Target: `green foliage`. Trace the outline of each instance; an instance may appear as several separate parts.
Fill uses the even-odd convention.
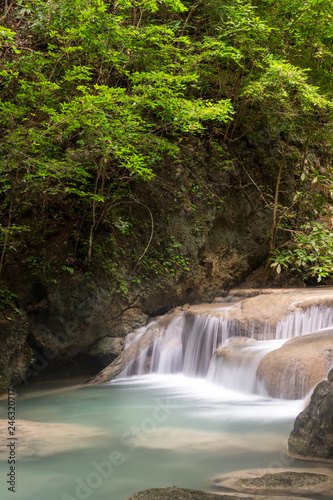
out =
[[[143,269],[149,274],[169,276],[173,278],[177,276],[182,270],[187,272],[190,271],[190,261],[181,251],[182,244],[176,241],[171,235],[169,241],[164,245],[159,248],[156,247],[151,249],[144,258],[142,262]]]
[[[279,273],[283,270],[287,270],[298,275],[305,281],[313,278],[318,282],[329,277],[333,277],[333,230],[326,224],[316,223],[308,224],[302,226],[300,231],[296,233],[287,248],[277,249],[273,253],[271,266]]]
[[[332,116],[333,20],[331,0],[287,1],[210,0],[193,4],[176,0],[151,0],[108,2],[100,0],[18,0],[3,19],[0,31],[0,73],[2,78],[0,90],[1,155],[0,180],[0,242],[2,249],[0,273],[5,265],[5,257],[29,244],[36,230],[45,236],[51,222],[59,225],[58,207],[66,206],[69,218],[75,219],[75,257],[91,262],[100,258],[119,284],[118,289],[125,293],[126,271],[115,266],[116,256],[101,252],[93,240],[101,229],[123,238],[134,234],[133,220],[124,215],[119,207],[133,197],[136,186],[151,182],[158,173],[161,164],[171,164],[179,156],[180,144],[190,137],[214,131],[218,138],[216,146],[222,153],[220,167],[229,176],[235,175],[233,157],[226,152],[228,146],[251,131],[274,130],[289,137],[294,133],[307,149],[311,143],[319,144],[323,158],[330,157],[333,147]],[[297,197],[290,210],[276,200],[275,209],[291,218],[301,210],[308,181],[317,179],[318,189],[330,189],[329,174],[314,173],[306,167],[306,150],[297,161],[289,156],[286,148],[283,168],[295,177]],[[147,270],[174,275],[189,268],[187,260],[178,248],[168,244],[162,253],[153,239],[152,247],[139,264]],[[208,206],[217,200],[200,182],[190,182],[188,186],[180,186],[175,196],[192,213],[197,211],[199,197],[205,197]],[[32,254],[24,259],[32,272],[48,270]],[[24,215],[24,207],[33,207],[40,215],[38,222]],[[206,220],[199,214],[193,234],[205,230]],[[271,176],[276,166],[267,161],[266,169]],[[76,269],[75,264],[61,268],[71,274]]]
[[[333,104],[318,93],[318,87],[311,85],[307,82],[307,78],[306,71],[296,67],[286,61],[270,56],[266,57],[267,66],[264,73],[258,79],[247,86],[244,91],[244,95],[257,102],[263,101],[266,102],[271,100],[275,107],[281,105],[288,108],[292,112],[297,106],[304,112],[311,112],[314,107],[321,108],[331,108]],[[278,108],[277,112],[283,111]]]
[[[1,29],[1,42],[6,54],[1,60],[1,73],[3,80],[0,97],[0,117],[3,129],[0,144],[3,204],[2,233],[8,232],[3,248],[6,253],[13,245],[15,230],[20,234],[17,193],[24,193],[25,200],[34,204],[66,199],[78,200],[90,229],[86,234],[89,244],[88,258],[92,257],[92,243],[94,234],[101,220],[107,221],[113,207],[131,193],[133,183],[140,181],[148,182],[154,175],[154,167],[164,156],[172,158],[179,152],[175,138],[181,135],[203,131],[205,122],[215,120],[225,123],[231,117],[232,107],[229,99],[207,99],[193,95],[192,88],[196,86],[199,76],[194,63],[212,58],[212,50],[226,58],[235,56],[234,52],[206,40],[203,44],[193,43],[179,32],[180,25],[170,22],[174,13],[180,14],[188,9],[178,0],[169,0],[163,3],[152,0],[134,3],[123,0],[114,7],[101,0],[62,0],[58,2],[37,0],[21,0],[13,7],[14,19]],[[170,140],[160,134],[168,127]],[[127,232],[128,228],[118,222],[118,229]],[[161,19],[157,22],[151,18],[152,13]],[[165,20],[159,15],[160,8],[164,12]],[[20,19],[15,32],[11,26],[16,26],[16,19]]]
[[[9,315],[13,312],[17,314],[21,314],[21,313],[17,306],[17,295],[10,290],[1,280],[0,283],[0,311],[5,314],[5,317],[10,320],[13,318]]]
[[[23,263],[26,267],[30,269],[31,273],[34,275],[36,275],[40,273],[44,273],[48,270],[50,266],[50,262],[44,257],[36,255],[29,255],[23,262]]]
[[[62,268],[63,271],[66,271],[70,273],[71,274],[75,273],[74,272],[74,268],[70,266],[63,265]]]

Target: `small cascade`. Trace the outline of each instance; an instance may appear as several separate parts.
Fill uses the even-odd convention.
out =
[[[228,321],[227,312],[229,308],[225,308],[225,318],[216,317],[207,315],[198,316],[188,315],[187,314],[183,334],[183,346],[184,352],[183,373],[189,376],[206,376],[214,352],[219,345],[224,345],[229,337],[232,333],[232,327],[233,323]]]
[[[135,359],[134,359],[132,363],[123,371],[121,375],[125,377],[131,376],[134,375],[142,375],[148,372],[149,370],[148,366],[149,364],[149,357],[150,359],[149,352],[149,346],[142,351],[142,353]]]
[[[207,375],[207,381],[224,387],[227,389],[243,393],[254,394],[266,394],[262,387],[257,378],[257,369],[261,360],[267,353],[279,348],[286,340],[256,341],[252,339],[247,339],[240,337],[230,339],[225,347],[217,349],[211,361]]]
[[[178,373],[182,371],[183,365],[183,355],[182,334],[184,326],[184,315],[171,321],[166,330],[165,334],[156,340],[153,346],[151,357],[150,372],[161,373]]]
[[[304,309],[296,309],[288,314],[276,325],[257,321],[252,323],[235,320],[230,312],[231,320],[227,315],[234,305],[211,308],[203,309],[201,313],[179,312],[158,319],[138,331],[136,336],[130,338],[130,343],[138,342],[139,337],[144,338],[145,334],[153,329],[156,334],[153,340],[141,350],[135,359],[120,373],[119,377],[124,377],[149,373],[169,374],[182,373],[187,376],[205,378],[210,382],[231,390],[246,393],[254,393],[267,396],[262,376],[259,380],[257,371],[261,361],[266,354],[280,348],[287,340],[324,329],[333,325],[333,308],[317,305]],[[299,378],[288,381],[288,385],[295,385],[295,394],[303,394],[303,390],[296,386],[300,384]]]
[[[269,392],[265,386],[265,380],[261,381],[257,380],[257,393],[265,396],[272,397],[276,399],[304,399],[310,390],[309,385],[309,377],[295,366],[286,365],[279,373],[274,382],[274,393]]]
[[[156,320],[150,323],[146,326],[138,329],[135,338],[131,333],[129,337],[129,342],[127,342],[126,349],[133,343],[139,341],[148,331],[152,329],[156,330],[158,334],[156,339],[152,345],[148,345],[118,376],[117,378],[135,375],[142,375],[150,372],[163,373],[177,373],[182,371],[183,359],[182,333],[184,326],[184,314],[174,316],[170,321],[162,322]]]
[[[333,325],[333,308],[323,307],[325,306],[318,305],[310,307],[304,311],[300,309],[297,309],[284,317],[276,326],[276,339],[288,339],[304,335],[330,327]]]

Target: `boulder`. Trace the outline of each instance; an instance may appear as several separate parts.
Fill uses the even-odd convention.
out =
[[[217,348],[214,352],[214,355],[222,360],[227,363],[241,363],[244,358],[244,351],[242,348],[246,348],[252,345],[256,344],[256,340],[251,338],[245,337],[231,337],[227,342],[225,346]],[[248,356],[250,360],[258,354],[255,352],[250,352]]]
[[[328,379],[318,384],[313,393],[309,404],[298,416],[295,421],[294,428],[290,435],[288,442],[288,447],[289,453],[293,456],[300,456],[306,458],[314,458],[328,460],[333,460],[333,369],[328,374]]]
[[[333,364],[333,329],[326,330],[317,332],[288,340],[282,347],[266,354],[262,359],[257,370],[257,376],[267,394],[272,397],[286,399],[300,399],[305,397],[313,387],[321,381],[325,379],[329,370]]]
[[[111,362],[115,358],[121,354],[122,349],[124,345],[124,338],[120,337],[110,337],[108,336],[101,339],[88,351],[88,355],[99,359],[106,364]]]

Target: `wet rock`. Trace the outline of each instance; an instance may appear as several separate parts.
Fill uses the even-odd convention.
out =
[[[167,488],[158,488],[150,489],[137,493],[129,498],[128,500],[234,500],[236,497],[233,495],[223,495],[205,492],[196,490],[179,488],[173,487]],[[243,497],[244,500],[251,500],[251,497]]]
[[[275,398],[292,399],[299,399],[304,398],[309,391],[317,384],[321,381],[325,379],[330,368],[333,363],[333,329],[317,332],[288,340],[282,347],[266,354],[260,362],[257,372],[258,379],[262,384],[268,395]]]
[[[226,361],[234,360],[237,355],[237,348],[242,347],[247,347],[252,344],[257,340],[246,337],[231,337],[225,346],[216,348],[214,353],[218,358],[222,358]],[[242,359],[242,355],[239,355],[239,358]]]
[[[238,298],[238,301],[231,303],[228,309],[221,307],[219,303],[211,304],[204,304],[192,306],[188,309],[187,314],[207,314],[221,318],[227,318],[233,324],[232,329],[239,335],[249,336],[252,334],[259,339],[266,338],[275,338],[276,330],[278,323],[285,322],[284,328],[288,328],[288,322],[292,324],[291,315],[298,315],[307,311],[309,315],[315,316],[316,312],[314,308],[333,308],[333,289],[328,287],[323,289],[275,289],[249,290],[235,289],[230,292],[230,298]],[[303,321],[304,333],[312,333],[307,328],[306,322]],[[318,326],[322,328],[329,325]],[[311,324],[309,318],[308,327]]]
[[[295,421],[294,428],[290,435],[288,442],[288,447],[290,454],[307,458],[313,457],[326,460],[333,460],[333,369],[328,374],[328,380],[322,382],[318,384],[313,393],[309,404],[298,416]]]
[[[330,480],[329,476],[313,473],[299,473],[287,471],[273,474],[269,474],[253,479],[242,479],[238,480],[239,484],[245,487],[257,487],[267,489],[273,488],[275,489],[288,488],[290,487],[294,489],[310,487],[325,483]]]
[[[267,473],[263,475],[258,475],[255,470],[251,471],[240,471],[236,473],[215,478],[211,483],[213,487],[222,490],[227,489],[247,494],[264,495],[284,495],[284,498],[290,499],[292,495],[298,496],[303,495],[307,497],[310,495],[325,495],[331,492],[333,487],[333,476],[328,470],[328,473],[315,473],[306,471],[302,471],[298,470],[277,471],[273,473]]]

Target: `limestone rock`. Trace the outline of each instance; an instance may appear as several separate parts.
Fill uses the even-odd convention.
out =
[[[250,346],[257,345],[257,341],[254,339],[246,337],[233,337],[228,340],[225,346],[217,348],[214,352],[215,357],[222,360],[228,367],[233,366],[238,366],[238,367],[242,364],[247,364],[254,360],[259,354],[254,350],[248,350],[245,355],[244,349]]]
[[[329,471],[325,470],[319,473],[315,473],[308,471],[303,471],[299,470],[279,470],[273,473],[267,473],[263,475],[259,475],[255,471],[240,471],[230,475],[226,474],[220,477],[214,478],[211,483],[212,487],[222,490],[226,489],[241,493],[259,495],[289,495],[286,498],[290,499],[292,494],[296,496],[301,495],[307,496],[311,494],[326,494],[332,491],[333,483],[333,476]]]
[[[156,488],[143,491],[139,492],[132,496],[127,500],[233,500],[239,497],[235,497],[234,495],[223,495],[205,492],[196,490],[179,488],[175,487],[170,487],[168,488]],[[245,500],[251,500],[251,498],[247,497],[241,497]]]
[[[282,347],[265,355],[261,361],[257,371],[257,375],[268,395],[275,398],[292,399],[297,399],[304,398],[311,389],[322,380],[325,379],[328,372],[333,363],[333,329],[329,329],[291,339],[285,343]]]
[[[333,370],[331,370],[327,380],[318,384],[313,393],[309,404],[298,416],[295,421],[294,428],[290,435],[288,443],[288,449],[291,454],[308,458],[313,457],[331,460],[333,459]]]
[[[196,305],[189,308],[186,314],[208,314],[220,318],[227,318],[235,335],[249,336],[253,334],[257,339],[276,339],[276,328],[280,324],[282,331],[293,325],[296,316],[306,311],[310,314],[303,323],[303,334],[315,331],[307,328],[311,325],[310,317],[317,313],[313,308],[333,308],[333,290],[330,286],[323,289],[318,287],[317,289],[277,289],[251,290],[233,289],[226,298],[223,305],[218,303]],[[331,320],[317,327],[323,328],[329,325]],[[239,300],[234,303],[234,299]]]

